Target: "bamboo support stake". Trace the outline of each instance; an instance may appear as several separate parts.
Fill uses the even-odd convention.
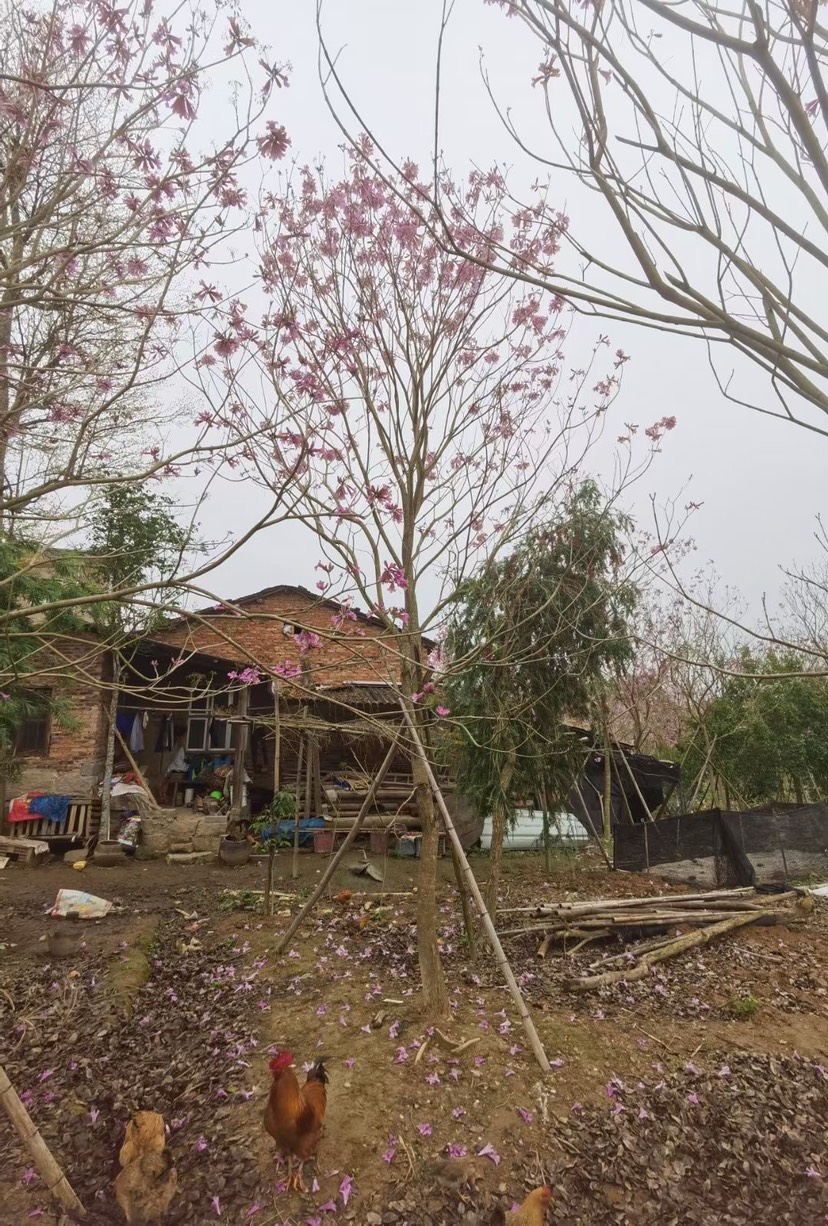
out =
[[[337,852],[333,856],[313,892],[292,921],[276,946],[276,953],[281,954],[324,892],[325,888],[345,854],[349,849],[359,832],[362,822],[374,801],[376,793],[391,765],[398,749],[398,736],[395,736],[385,758],[371,784],[356,819]]]
[[[55,1160],[9,1080],[4,1068],[0,1065],[0,1100],[7,1115],[30,1155],[37,1170],[50,1192],[66,1211],[81,1219],[86,1218],[86,1211],[73,1190],[61,1168]]]
[[[448,835],[459,859],[471,894],[478,908],[484,929],[522,1021],[529,1043],[540,1066],[544,1072],[550,1072],[550,1066],[539,1037],[492,921],[475,877],[464,851],[452,819],[415,726],[400,694],[400,706],[413,743],[413,748],[422,761],[435,800],[439,809]]]
[[[137,777],[140,782],[141,786],[145,789],[149,803],[153,806],[157,808],[157,803],[153,794],[143,774],[122,734],[116,724],[115,731],[116,737],[130,765],[133,772]]]

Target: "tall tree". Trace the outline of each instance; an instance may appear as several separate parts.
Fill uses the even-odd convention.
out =
[[[452,611],[447,646],[449,661],[442,684],[459,731],[455,756],[459,787],[474,797],[481,817],[492,816],[491,870],[487,890],[487,906],[491,914],[496,909],[505,831],[518,799],[531,795],[566,797],[583,751],[563,727],[566,720],[592,720],[596,703],[602,702],[610,669],[616,669],[633,655],[627,625],[639,593],[624,571],[625,541],[631,523],[604,499],[596,485],[588,480],[575,486],[543,524],[534,527],[509,555],[489,562],[461,588],[457,607]]]
[[[221,366],[211,367],[217,398],[215,428],[260,440],[245,455],[245,473],[270,490],[287,489],[281,510],[312,530],[321,552],[319,589],[347,602],[357,600],[384,622],[391,663],[398,662],[405,700],[426,741],[429,723],[411,696],[422,691],[435,662],[425,643],[479,558],[498,555],[554,498],[554,492],[589,451],[617,389],[624,356],[606,355],[601,341],[586,368],[566,375],[561,348],[569,319],[559,299],[522,289],[449,254],[434,241],[418,210],[425,194],[416,165],[408,164],[391,186],[370,170],[368,143],[352,155],[348,174],[336,182],[309,168],[263,201],[261,274],[270,303],[263,323],[239,306],[225,319]],[[436,932],[437,827],[426,773],[414,757],[417,802],[423,837],[418,904],[419,960],[427,1009],[442,1013],[447,1003]],[[485,256],[500,236],[504,189],[475,180],[466,204],[476,211],[476,241],[465,223],[457,223]],[[554,245],[557,236],[543,221],[537,242]],[[627,451],[622,473],[630,480],[638,467]],[[258,361],[255,382],[250,359]]]
[[[146,632],[160,615],[153,598],[153,586],[162,588],[165,602],[173,599],[175,594],[171,587],[183,567],[187,554],[198,548],[190,529],[179,522],[173,500],[146,485],[110,486],[95,503],[90,516],[88,555],[95,584],[102,599],[93,607],[94,621],[112,661],[102,802],[102,829],[105,838],[109,838],[111,830],[111,790],[116,734],[116,723],[123,652],[139,632]]]

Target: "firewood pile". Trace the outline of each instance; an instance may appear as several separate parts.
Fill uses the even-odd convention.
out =
[[[798,917],[814,903],[807,891],[789,890],[768,894],[749,888],[622,899],[604,899],[546,905],[501,912],[501,916],[521,915],[525,925],[500,933],[503,938],[535,933],[541,936],[537,957],[545,958],[553,946],[560,945],[565,956],[571,957],[590,943],[615,938],[635,946],[592,963],[589,968],[594,973],[575,981],[580,989],[596,988],[623,981],[630,982],[644,978],[659,963],[750,924],[771,925]]]

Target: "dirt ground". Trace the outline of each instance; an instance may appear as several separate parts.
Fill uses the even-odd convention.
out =
[[[554,1069],[542,1078],[504,984],[486,949],[472,956],[463,937],[450,861],[441,861],[441,939],[451,998],[451,1018],[439,1028],[453,1040],[476,1040],[456,1057],[422,1015],[416,982],[415,864],[390,860],[384,887],[342,870],[331,889],[354,891],[349,901],[324,900],[283,958],[273,954],[274,933],[283,930],[325,863],[307,854],[297,882],[289,879],[289,856],[279,857],[278,914],[267,921],[255,909],[234,909],[224,890],[262,890],[265,864],[169,866],[157,861],[76,871],[59,863],[36,869],[7,868],[0,877],[0,1060],[88,1210],[92,1226],[122,1221],[111,1187],[124,1126],[135,1109],[162,1111],[180,1187],[167,1219],[172,1223],[334,1226],[339,1219],[375,1226],[484,1222],[496,1198],[507,1207],[543,1181],[556,1192],[549,1219],[564,1226],[828,1222],[828,906],[774,927],[748,928],[662,966],[644,981],[583,993],[574,979],[616,947],[593,945],[570,958],[556,951],[539,960],[537,934],[506,935],[503,940]],[[289,1046],[299,1067],[324,1053],[331,1075],[325,1132],[306,1198],[288,1195],[260,1118],[269,1088],[268,1051]],[[505,934],[526,922],[506,911],[547,899],[634,896],[666,891],[658,880],[608,872],[588,857],[560,860],[549,876],[535,856],[508,856],[505,867],[499,926]],[[47,1192],[4,1119],[0,1119],[0,1224],[60,1221]],[[113,901],[116,909],[101,922],[84,921],[84,945],[74,957],[50,961],[43,938],[59,888],[83,889]],[[482,878],[489,868],[482,857],[472,862]],[[254,907],[255,896],[243,893],[237,901]]]

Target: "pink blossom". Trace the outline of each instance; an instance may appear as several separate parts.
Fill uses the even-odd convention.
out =
[[[499,1165],[501,1160],[500,1156],[491,1144],[492,1143],[487,1143],[478,1153],[477,1157],[488,1157],[495,1165]]]
[[[446,1146],[446,1151],[451,1159],[460,1159],[466,1157],[468,1152],[467,1148],[463,1145],[453,1143]]]
[[[217,1216],[221,1216],[221,1209],[220,1200],[217,1195],[212,1197],[210,1203],[216,1215]]]
[[[285,128],[270,120],[267,124],[265,135],[257,138],[257,147],[262,155],[272,161],[279,160],[284,157],[291,143]]]
[[[450,709],[444,706],[440,705],[436,707],[436,714],[441,717],[445,717],[450,715]],[[501,1027],[501,1033],[505,1033],[503,1027]],[[507,1029],[509,1028],[506,1022]]]
[[[349,1175],[345,1175],[342,1180],[339,1187],[339,1192],[342,1197],[343,1203],[346,1207],[351,1195],[353,1181]]]
[[[433,1131],[431,1123],[424,1122],[417,1125],[417,1130],[423,1137],[431,1136]]]
[[[522,1120],[526,1123],[531,1123],[533,1119],[533,1114],[529,1111],[519,1106],[516,1110]]]
[[[383,1152],[382,1157],[383,1161],[390,1164],[393,1160],[397,1151],[398,1139],[394,1134],[390,1134],[388,1140],[388,1148]]]

